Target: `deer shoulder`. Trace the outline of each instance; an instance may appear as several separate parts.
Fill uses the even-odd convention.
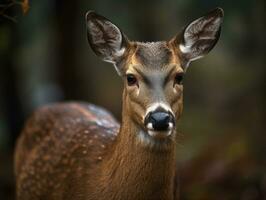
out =
[[[75,185],[79,185],[81,180],[80,177],[88,176],[86,169],[94,168],[101,162],[105,155],[106,150],[114,141],[119,128],[119,125],[112,115],[104,109],[91,104],[79,103],[63,103],[61,104],[54,104],[43,107],[34,112],[27,122],[22,134],[17,143],[15,164],[16,170],[16,175],[18,175],[18,182],[25,183],[18,186],[18,191],[23,191],[24,195],[29,193],[28,197],[33,198],[36,193],[36,197],[40,194],[49,193],[50,189],[58,188],[57,196],[60,196],[60,188],[68,181],[70,186],[74,180],[78,179]]]

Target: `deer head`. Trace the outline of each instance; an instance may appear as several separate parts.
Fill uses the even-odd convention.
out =
[[[95,54],[105,61],[113,63],[118,73],[124,81],[124,85],[123,108],[125,112],[139,128],[148,135],[146,137],[162,139],[174,136],[176,122],[179,118],[182,112],[183,106],[183,86],[182,81],[190,62],[200,58],[207,54],[215,45],[219,38],[220,34],[223,12],[222,8],[217,8],[212,11],[188,24],[183,30],[169,41],[152,42],[146,43],[130,41],[120,29],[106,18],[97,14],[92,11],[88,12],[86,16],[88,41]]]

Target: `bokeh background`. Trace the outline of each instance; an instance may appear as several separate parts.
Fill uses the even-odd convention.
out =
[[[91,102],[103,106],[112,112],[120,120],[121,106],[122,82],[111,65],[103,62],[94,55],[87,44],[84,14],[87,10],[92,9],[112,20],[119,27],[133,40],[146,41],[167,40],[177,33],[187,23],[218,6],[224,8],[225,16],[220,40],[212,52],[205,58],[192,63],[186,75],[184,83],[184,112],[178,128],[181,135],[177,148],[182,200],[266,200],[266,133],[265,129],[266,107],[266,75],[265,56],[266,20],[265,0],[145,0],[78,0],[74,1],[52,0],[19,1],[9,0],[1,0],[0,7],[0,196],[2,200],[14,198],[13,152],[14,145],[25,120],[36,107],[53,102],[75,100]]]

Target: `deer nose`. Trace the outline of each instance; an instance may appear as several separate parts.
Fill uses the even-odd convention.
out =
[[[147,128],[156,131],[165,131],[170,129],[173,128],[174,120],[173,121],[173,116],[168,112],[151,112],[153,113],[149,113],[147,117],[145,119],[145,123]]]

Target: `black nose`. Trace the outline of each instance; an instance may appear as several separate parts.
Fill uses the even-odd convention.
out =
[[[156,131],[164,131],[168,129],[170,121],[172,123],[173,123],[173,119],[170,113],[166,112],[153,112],[149,114],[146,119],[146,126],[149,122],[150,123],[152,124],[152,128]]]

